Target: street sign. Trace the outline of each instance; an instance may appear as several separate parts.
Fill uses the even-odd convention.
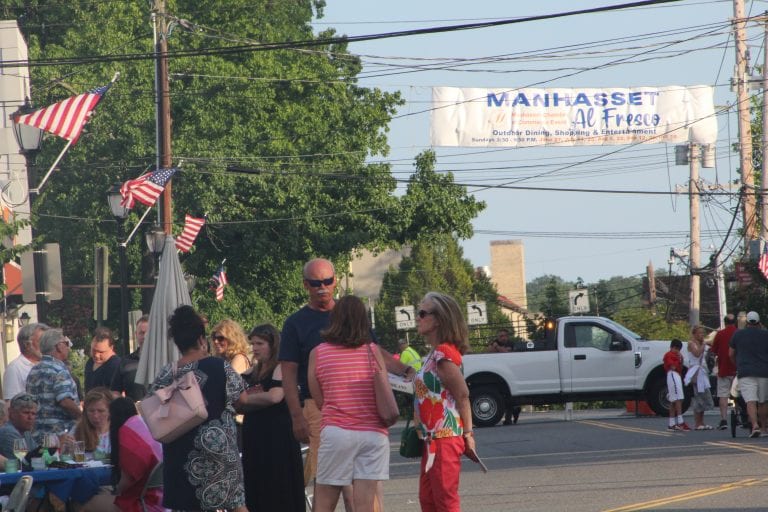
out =
[[[399,330],[403,330],[415,328],[416,325],[415,318],[414,306],[399,306],[395,308],[395,312],[396,328]]]
[[[581,289],[577,290],[569,291],[569,306],[570,314],[588,313],[590,309],[588,294],[588,289]]]
[[[488,324],[486,303],[484,302],[467,302],[467,319],[468,325],[479,325]]]

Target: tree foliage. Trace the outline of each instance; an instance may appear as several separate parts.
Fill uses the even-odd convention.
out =
[[[676,338],[686,342],[690,336],[690,328],[686,322],[679,321],[671,322],[667,322],[663,315],[654,315],[649,309],[624,309],[612,315],[612,319],[645,338],[651,340],[670,340]]]
[[[191,253],[181,258],[184,269],[204,283],[226,257],[229,282],[224,301],[216,303],[205,285],[197,286],[192,299],[213,321],[228,315],[248,324],[268,320],[278,323],[305,300],[300,270],[306,259],[319,255],[333,259],[340,269],[355,250],[414,242],[431,235],[471,236],[471,220],[484,206],[452,183],[452,177],[433,172],[434,154],[422,154],[405,196],[397,196],[388,165],[367,162],[368,157],[386,156],[388,123],[403,102],[399,94],[356,85],[362,62],[342,42],[267,51],[251,51],[248,45],[288,41],[309,41],[335,36],[333,28],[315,35],[311,22],[322,14],[323,1],[181,0],[168,2],[168,22],[186,18],[194,25],[191,32],[177,26],[169,38],[174,164],[183,159],[182,171],[173,178],[173,214],[178,234],[185,214],[207,215],[208,222]],[[116,57],[88,63],[31,67],[33,103],[41,107],[107,82],[117,70],[122,76],[99,105],[81,140],[73,146],[33,206],[37,231],[48,241],[60,242],[65,285],[92,282],[93,244],[104,243],[116,249],[114,224],[104,194],[111,185],[138,176],[155,163],[154,66],[152,60],[127,60]],[[4,5],[5,15],[18,18],[29,43],[30,60],[152,53],[149,2],[47,2],[12,0]],[[150,282],[149,259],[140,232],[128,245],[129,283]],[[62,140],[49,136],[35,167],[45,169],[64,145]],[[176,57],[174,51],[196,51],[244,45],[243,51],[225,54]],[[144,207],[138,205],[125,223],[130,229],[137,223]],[[132,308],[149,307],[133,292]],[[111,310],[117,312],[117,295],[112,295]],[[114,259],[112,282],[117,282],[117,263]]]
[[[463,252],[456,238],[450,235],[438,235],[428,238],[423,238],[413,244],[409,256],[404,257],[398,268],[391,268],[384,277],[378,302],[375,307],[376,331],[384,346],[392,349],[396,348],[397,337],[404,336],[403,331],[397,331],[394,312],[397,307],[403,305],[417,305],[427,291],[438,291],[451,295],[464,308],[465,303],[471,301],[486,301],[488,322],[495,325],[509,327],[509,321],[498,306],[496,289],[487,276],[475,273],[471,263],[463,257]],[[423,339],[414,342],[423,354]],[[408,334],[415,336],[415,331]]]

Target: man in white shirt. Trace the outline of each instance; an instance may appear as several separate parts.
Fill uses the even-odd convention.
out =
[[[27,378],[30,371],[41,359],[42,355],[40,349],[39,341],[40,337],[50,327],[41,323],[32,323],[21,328],[17,335],[17,342],[21,353],[17,358],[10,362],[3,375],[3,399],[9,401],[16,395],[25,391]]]

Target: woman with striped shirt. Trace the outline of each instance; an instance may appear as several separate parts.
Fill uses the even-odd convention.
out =
[[[314,512],[331,512],[335,509],[342,487],[352,484],[355,512],[369,512],[373,510],[378,481],[389,479],[389,448],[388,430],[377,413],[374,389],[374,368],[385,368],[378,346],[371,342],[370,325],[365,307],[359,297],[345,296],[337,302],[331,314],[329,327],[321,333],[324,341],[310,353],[308,376],[311,395],[322,411],[314,507]]]

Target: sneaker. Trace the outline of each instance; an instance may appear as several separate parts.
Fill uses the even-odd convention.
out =
[[[686,424],[688,423],[684,422],[683,423],[679,425],[681,431],[691,431],[691,428]]]
[[[508,425],[512,425],[512,420],[508,419],[507,419],[503,421],[503,425],[507,426]]]
[[[761,436],[761,431],[758,429],[753,429],[749,437],[752,438],[756,438]]]
[[[717,430],[725,430],[728,428],[728,424],[726,420],[721,420],[717,428],[719,429]]]
[[[670,431],[674,431],[681,430],[677,425],[670,425],[666,428]]]

